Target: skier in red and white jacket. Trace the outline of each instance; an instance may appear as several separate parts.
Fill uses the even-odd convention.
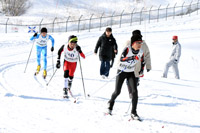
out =
[[[58,58],[56,66],[58,70],[61,66],[60,59],[62,52],[64,52],[64,64],[63,68],[64,72],[64,90],[63,88],[64,94],[64,98],[68,98],[68,90],[72,89],[71,88],[74,75],[75,69],[76,71],[77,62],[79,58],[79,53],[81,57],[85,59],[85,56],[81,49],[82,48],[78,45],[77,44],[78,38],[76,36],[72,35],[68,37],[68,44],[62,45],[58,52]]]

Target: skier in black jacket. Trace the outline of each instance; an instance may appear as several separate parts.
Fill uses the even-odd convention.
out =
[[[131,92],[133,97],[132,98],[132,104],[131,117],[134,119],[140,120],[140,118],[138,115],[136,110],[138,101],[137,81],[137,79],[135,76],[134,71],[135,66],[139,61],[143,59],[144,55],[143,56],[143,51],[140,49],[142,45],[142,37],[138,35],[134,35],[136,36],[132,36],[131,41],[131,45],[127,46],[124,50],[122,54],[120,59],[120,63],[118,68],[115,86],[115,90],[112,95],[110,100],[108,102],[108,114],[112,114],[113,107],[115,102],[115,100],[120,93],[124,80],[127,79],[129,83],[130,87],[132,91]]]
[[[114,53],[117,54],[117,49],[118,47],[115,39],[112,34],[112,29],[108,27],[104,33],[99,39],[97,43],[95,48],[94,52],[96,55],[99,48],[100,46],[99,54],[100,62],[101,60],[100,75],[104,78],[109,76],[110,64],[111,59],[112,61],[113,55],[113,47],[114,49]]]

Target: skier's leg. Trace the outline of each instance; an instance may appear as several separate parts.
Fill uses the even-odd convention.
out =
[[[71,90],[73,79],[74,77],[73,76],[69,76],[68,83],[68,89]]]
[[[43,54],[44,66],[44,70],[48,69],[47,68],[47,46],[42,48],[44,49],[42,50]]]
[[[36,44],[37,54],[37,63],[39,67],[40,65],[40,61],[41,57],[42,47],[41,47],[37,45]]]
[[[64,92],[64,96],[68,97],[67,89],[68,87],[68,80],[69,76],[68,63],[67,61],[64,61],[64,67],[63,65],[64,75],[64,86],[63,90]]]
[[[105,76],[108,77],[109,76],[110,66],[110,61],[106,61],[105,64],[106,64],[105,69]]]
[[[128,73],[131,75],[128,77],[128,81],[132,91],[132,109],[131,113],[133,114],[137,114],[136,108],[137,109],[138,98],[137,83],[137,79],[135,77],[134,72],[132,73]]]
[[[131,90],[132,92],[129,81],[127,79],[126,82],[127,86],[130,99],[132,99],[132,95]]]
[[[110,100],[108,102],[108,109],[111,110],[113,109],[114,104],[115,100],[117,97],[121,92],[121,88],[126,77],[126,73],[124,72],[120,73],[116,78],[115,86],[115,90],[112,95]],[[120,71],[121,70],[118,70],[118,74]]]
[[[68,88],[71,89],[73,79],[75,70],[76,70],[77,63],[68,63],[70,64],[69,67],[69,75],[68,84]]]
[[[69,74],[69,70],[65,70],[64,73],[64,88],[68,88],[68,82]]]
[[[135,77],[137,85],[136,83],[136,85],[139,86],[140,78],[139,77]]]
[[[128,90],[129,94],[129,98],[132,99],[133,95],[132,94],[132,89],[130,83],[129,82],[131,81],[126,80]],[[137,84],[135,85],[139,86],[139,79],[140,78],[136,77],[135,78]]]
[[[165,68],[163,73],[163,77],[167,78],[167,76],[169,68],[170,67],[172,66],[173,62],[171,59],[167,64],[166,62]]]
[[[174,64],[173,63],[172,67],[175,74],[175,78],[180,79],[179,75],[178,64],[178,63]]]

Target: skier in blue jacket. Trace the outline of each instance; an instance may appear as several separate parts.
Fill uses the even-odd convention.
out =
[[[47,43],[49,39],[50,39],[52,43],[51,52],[55,51],[54,50],[54,38],[50,35],[47,34],[47,30],[45,27],[41,29],[41,33],[39,34],[35,33],[31,39],[30,39],[31,41],[36,40],[37,57],[37,65],[38,63],[37,69],[35,75],[37,75],[40,71],[41,66],[40,61],[41,57],[41,53],[43,54],[44,66],[43,77],[46,78],[47,74],[47,70],[46,72],[47,66]]]

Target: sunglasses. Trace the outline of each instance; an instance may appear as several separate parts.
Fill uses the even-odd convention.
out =
[[[143,42],[141,41],[137,41],[136,44],[143,44]]]

